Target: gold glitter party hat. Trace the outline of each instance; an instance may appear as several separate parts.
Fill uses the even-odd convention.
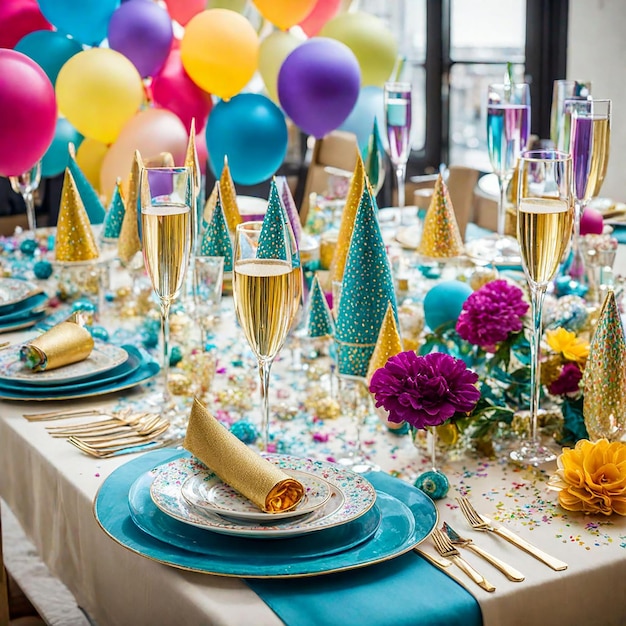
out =
[[[206,223],[210,223],[213,213],[215,209],[218,197],[218,189],[219,181],[216,181],[210,194],[206,201],[203,211],[203,221]]]
[[[458,257],[463,253],[463,243],[447,187],[440,173],[437,180],[431,202],[425,218],[423,231],[420,243],[417,249],[418,253],[427,257],[440,259]]]
[[[68,167],[75,183],[75,185],[82,200],[88,217],[91,224],[99,224],[103,223],[105,216],[105,209],[97,193],[77,163],[74,144],[70,142],[68,145],[69,155]]]
[[[366,377],[368,384],[376,370],[384,366],[390,357],[394,356],[403,351],[403,346],[391,303],[389,303],[380,330],[375,348],[370,361]]]
[[[330,269],[331,275],[333,281],[341,281],[344,274],[347,258],[358,209],[363,195],[365,184],[365,171],[363,161],[357,147],[357,158],[354,172],[351,181],[345,205],[342,214],[338,238]]]
[[[225,217],[230,231],[234,232],[236,228],[242,221],[236,200],[236,191],[229,169],[227,156],[224,157],[224,166],[220,178],[220,193]]]
[[[60,207],[57,224],[57,230],[55,246],[55,257],[57,261],[68,262],[88,261],[98,258],[99,252],[86,211],[72,175],[68,167],[66,167],[62,190]]]
[[[620,314],[616,302],[614,292],[609,290],[602,308],[596,329],[591,342],[589,354],[583,376],[584,399],[583,404],[584,420],[591,442],[604,437],[611,441],[616,441],[621,439],[626,430],[626,342]]]
[[[118,253],[119,257],[123,262],[127,263],[132,259],[135,254],[141,250],[141,244],[138,229],[138,203],[140,172],[143,166],[141,154],[136,149],[128,181],[128,198],[126,204],[126,210],[120,233],[118,244]]]

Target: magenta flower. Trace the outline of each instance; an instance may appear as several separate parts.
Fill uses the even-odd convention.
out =
[[[523,293],[520,288],[503,280],[496,280],[486,284],[468,297],[464,303],[456,327],[457,332],[463,339],[488,351],[495,351],[495,346],[508,338],[510,333],[519,333],[523,327],[522,319],[529,307],[528,303],[523,299]]]
[[[371,378],[369,389],[375,395],[376,407],[383,406],[389,413],[388,419],[392,422],[399,423],[404,421],[418,429],[440,425],[450,418],[457,412],[467,412],[473,409],[480,397],[480,393],[475,385],[479,376],[467,368],[463,361],[446,354],[434,352],[424,356],[418,356],[414,351],[406,351],[390,358],[384,367],[378,369]]]
[[[582,372],[577,363],[569,362],[563,365],[559,377],[548,386],[548,391],[553,395],[565,395],[571,393],[579,392],[579,384],[582,378]]]

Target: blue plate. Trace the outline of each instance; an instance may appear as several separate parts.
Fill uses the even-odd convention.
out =
[[[41,312],[34,313],[30,312],[30,315],[25,319],[16,320],[3,323],[0,322],[0,333],[9,332],[29,328],[35,325],[39,321],[45,317],[47,313],[46,311],[39,311]]]
[[[5,378],[0,381],[0,393],[5,392],[27,392],[34,395],[69,392],[93,388],[112,383],[132,374],[141,366],[144,360],[142,355],[138,349],[131,345],[120,346],[125,349],[128,354],[128,358],[125,362],[110,370],[103,373],[74,382],[56,385],[33,385],[17,380],[12,382]]]
[[[48,295],[41,293],[31,297],[26,300],[24,305],[9,313],[4,314],[4,311],[0,312],[0,324],[5,324],[19,320],[25,320],[42,311],[37,311],[36,309],[41,309],[48,301]]]
[[[256,578],[284,578],[317,575],[357,568],[392,559],[409,551],[428,536],[437,523],[438,515],[434,503],[424,494],[407,483],[394,480],[394,490],[398,498],[390,495],[382,489],[378,491],[377,504],[382,517],[380,525],[370,539],[338,553],[315,556],[309,551],[308,558],[298,559],[296,554],[286,555],[282,562],[278,557],[272,562],[257,552],[253,554],[241,547],[251,541],[232,537],[216,536],[215,541],[226,547],[226,538],[239,547],[226,555],[200,554],[169,545],[142,531],[134,522],[128,508],[128,497],[132,484],[147,471],[165,462],[183,456],[180,452],[173,454],[173,450],[159,450],[144,454],[115,470],[104,482],[96,495],[93,512],[99,524],[110,537],[126,548],[147,558],[184,570],[228,576]],[[273,542],[273,549],[287,541]],[[257,546],[257,550],[271,548]]]
[[[278,541],[261,541],[245,538],[226,536],[181,522],[160,511],[153,502],[150,495],[150,486],[156,473],[150,471],[141,475],[131,486],[128,496],[130,515],[137,526],[149,535],[166,543],[198,554],[238,561],[254,559],[260,562],[285,567],[293,561],[333,554],[347,550],[369,539],[377,530],[381,522],[381,510],[375,506],[355,520],[338,527],[316,532],[314,539],[310,535],[291,538],[283,538]]]
[[[102,384],[94,384],[82,389],[76,389],[75,384],[70,390],[60,391],[56,388],[44,393],[39,393],[40,387],[25,390],[24,388],[17,389],[13,388],[0,387],[0,400],[26,400],[31,401],[64,400],[95,396],[126,390],[151,379],[160,371],[160,365],[154,360],[143,360],[138,368],[131,374],[114,381]]]

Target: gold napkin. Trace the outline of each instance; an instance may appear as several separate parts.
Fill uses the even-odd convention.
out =
[[[199,400],[195,397],[193,404],[183,446],[212,470],[225,483],[229,485],[267,513],[278,513],[294,508],[304,496],[304,488],[300,482],[290,477],[273,464],[263,458],[234,436],[213,417]]]
[[[20,349],[20,358],[26,366],[36,372],[47,371],[86,359],[90,354],[94,346],[94,341],[90,333],[84,328],[75,323],[66,321],[60,323],[27,344],[23,345]]]

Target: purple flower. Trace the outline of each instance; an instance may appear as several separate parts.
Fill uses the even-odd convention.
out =
[[[510,333],[519,333],[523,327],[522,318],[529,308],[528,303],[523,300],[523,293],[520,288],[503,280],[496,280],[486,284],[467,298],[463,305],[462,311],[457,322],[456,329],[459,335],[464,339],[489,351],[494,351],[497,344],[507,339]]]
[[[375,395],[376,407],[383,406],[389,413],[388,419],[392,422],[399,423],[403,421],[419,429],[442,424],[457,412],[467,412],[473,409],[480,397],[480,393],[475,385],[479,376],[467,368],[463,361],[446,354],[434,352],[424,356],[418,356],[414,351],[406,351],[390,358],[384,367],[378,369],[371,378],[369,390]]]
[[[579,384],[582,378],[582,372],[577,364],[572,362],[568,362],[563,365],[559,377],[548,386],[548,391],[553,395],[565,395],[571,393],[579,392]]]

